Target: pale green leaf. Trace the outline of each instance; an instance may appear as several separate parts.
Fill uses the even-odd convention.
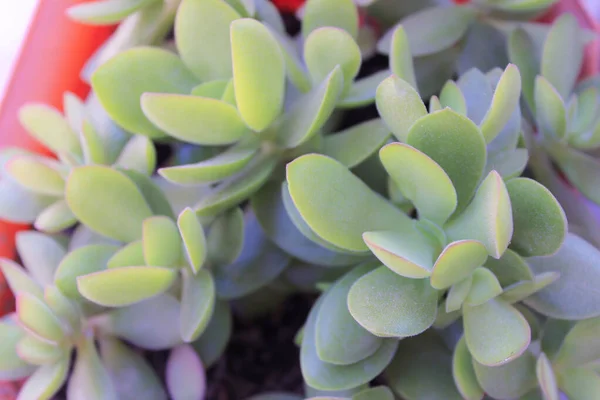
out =
[[[445,311],[447,314],[455,312],[461,309],[463,303],[469,293],[473,279],[471,275],[469,277],[451,286],[448,292],[445,303]]]
[[[440,94],[439,100],[442,108],[448,107],[454,111],[460,114],[465,115],[467,114],[467,106],[465,98],[457,84],[453,81],[449,80],[442,88]]]
[[[306,39],[312,31],[321,27],[336,27],[346,30],[352,37],[356,38],[358,34],[359,20],[358,12],[357,8],[352,0],[308,0],[304,6],[302,22],[302,35]]]
[[[23,231],[16,234],[16,247],[23,264],[29,273],[42,287],[51,284],[53,281],[55,272],[66,253],[64,247],[56,240],[48,235],[33,231]]]
[[[522,89],[523,97],[532,109],[535,103],[534,98],[534,88],[535,78],[539,71],[539,66],[535,56],[534,44],[532,39],[525,29],[519,27],[512,31],[508,39],[508,54],[511,62],[515,64],[519,69],[522,79]]]
[[[77,347],[77,356],[74,367],[69,379],[66,392],[67,398],[74,400],[118,400],[117,393],[108,373],[99,356],[92,337],[83,337]]]
[[[472,285],[464,303],[469,306],[477,306],[483,304],[496,297],[502,293],[502,287],[493,273],[489,269],[482,267],[474,269],[472,276]]]
[[[600,391],[600,378],[597,373],[590,369],[584,368],[572,368],[558,375],[558,384],[560,389],[567,395],[570,400],[582,400],[593,399]]]
[[[208,368],[218,361],[220,357],[224,352],[230,338],[232,327],[232,318],[230,309],[227,302],[217,300],[214,308],[213,315],[202,335],[196,341],[191,344],[198,353],[205,367]]]
[[[363,78],[356,80],[342,99],[338,102],[337,107],[340,108],[353,108],[365,106],[375,102],[376,96],[376,91],[378,86],[385,78],[389,77],[391,73],[387,70],[383,70],[375,73]]]
[[[155,169],[157,160],[156,150],[152,141],[148,137],[140,135],[134,135],[127,143],[121,152],[115,164],[116,166],[137,171],[145,175],[152,175]]]
[[[18,400],[33,400],[52,399],[63,385],[67,379],[69,370],[70,360],[69,356],[63,356],[63,358],[55,362],[43,366],[37,369],[26,381],[19,391]]]
[[[457,82],[457,83],[465,98],[467,105],[467,117],[476,124],[480,124],[483,120],[488,111],[493,99],[493,89],[490,81],[481,71],[475,68],[472,68],[462,75]]]
[[[183,284],[181,302],[181,309],[180,330],[182,338],[185,342],[191,342],[195,340],[203,333],[211,319],[214,309],[216,296],[215,283],[212,275],[210,271],[206,269],[201,269],[195,276],[189,271],[184,271],[183,278]]]
[[[16,345],[16,351],[19,357],[28,363],[41,366],[55,363],[65,356],[65,349],[61,346],[39,339],[30,334],[22,338]]]
[[[535,108],[537,123],[541,133],[553,139],[560,140],[564,138],[567,132],[567,121],[566,108],[563,100],[557,90],[553,87],[551,83],[542,76],[538,76],[535,81],[534,95],[535,103]]]
[[[144,248],[143,244],[141,240],[132,242],[124,246],[111,256],[106,263],[106,268],[115,268],[131,266],[138,265],[145,265],[144,253],[143,248]]]
[[[154,215],[160,215],[175,219],[174,213],[168,198],[169,191],[162,188],[158,185],[155,179],[139,172],[134,170],[119,169],[119,172],[121,172],[134,182],[138,189],[140,191]],[[179,192],[184,191],[184,189],[169,189],[173,192],[172,196],[177,196]],[[194,192],[191,188],[189,192]]]
[[[70,127],[68,122],[58,110],[48,105],[39,103],[27,103],[18,110],[18,117],[19,121],[29,134],[38,140],[55,153],[67,153],[80,154],[81,151],[79,139],[75,131]]]
[[[497,171],[505,181],[515,177],[520,176],[525,169],[529,160],[529,155],[527,149],[517,148],[517,149],[498,152],[495,154],[488,153],[488,157],[484,174],[486,175],[493,170]]]
[[[528,265],[522,257],[514,251],[507,249],[500,259],[488,258],[485,263],[485,267],[493,272],[502,286],[508,286],[521,281],[533,281],[533,275]]]
[[[177,220],[177,225],[188,261],[192,269],[195,273],[198,272],[205,262],[207,255],[207,243],[203,228],[195,213],[190,208],[186,208],[180,214]]]
[[[64,177],[58,166],[49,160],[42,158],[25,155],[23,156],[15,155],[5,165],[5,173],[19,185],[28,190],[42,195],[55,196],[62,196],[65,188],[65,182]]]
[[[3,194],[0,197],[0,219],[17,223],[33,223],[46,207],[56,201],[56,197],[37,194],[26,189],[9,179],[0,179],[0,192]]]
[[[402,25],[398,25],[393,31],[390,46],[389,63],[392,74],[409,83],[418,92],[411,51],[409,40],[405,30]]]
[[[11,260],[4,258],[0,258],[0,270],[9,287],[13,294],[16,294],[20,292],[24,292],[29,293],[39,298],[43,298],[42,286],[37,282],[18,264]]]
[[[43,301],[31,294],[24,292],[16,293],[16,310],[19,321],[24,328],[41,340],[51,343],[57,343],[63,340],[65,336],[65,328],[59,319]]]
[[[535,371],[536,360],[531,353],[526,352],[502,366],[487,366],[479,363],[473,358],[473,365],[478,380],[481,386],[486,393],[494,398],[508,399],[517,398],[528,392],[536,386],[537,381]]]
[[[484,263],[487,258],[487,252],[485,247],[482,243],[475,240],[458,240],[447,245],[439,256],[435,262],[431,275],[431,286],[438,289],[445,289],[467,278],[479,267]]]
[[[147,266],[180,267],[181,252],[182,244],[178,228],[175,222],[169,218],[164,216],[155,216],[147,218],[143,221],[142,230],[142,238],[144,258]]]
[[[0,319],[0,335],[2,339],[0,346],[0,379],[7,380],[15,380],[25,378],[35,371],[34,367],[21,359],[17,353],[17,343],[25,337],[25,333],[22,328],[17,325],[13,320],[14,314],[11,314]]]
[[[557,353],[553,358],[553,363],[557,368],[562,370],[586,365],[600,358],[600,346],[598,333],[600,328],[600,318],[598,317],[577,322],[565,337]]]
[[[557,385],[556,378],[553,371],[552,365],[545,354],[541,353],[537,361],[536,366],[536,374],[539,386],[543,394],[545,400],[559,400],[560,397]]]
[[[361,391],[352,396],[351,400],[394,400],[394,396],[392,392],[388,387],[384,386],[375,386],[377,387],[372,387]]]
[[[79,4],[69,7],[66,12],[69,17],[76,21],[90,25],[112,25],[124,19],[128,16],[158,0],[98,0],[98,1]]]
[[[205,398],[207,387],[205,368],[198,356],[191,346],[187,345],[181,345],[171,350],[166,366],[166,383],[171,399],[176,400],[201,399]]]
[[[196,96],[207,98],[217,99],[217,100],[221,99],[223,95],[226,88],[231,80],[229,79],[214,79],[201,84],[193,88],[190,93],[191,95]]]
[[[64,230],[74,225],[78,221],[69,208],[65,200],[61,199],[45,208],[35,219],[34,226],[37,230],[49,233],[56,233]]]
[[[80,137],[84,160],[86,164],[107,164],[107,155],[101,137],[92,124],[86,119],[78,130],[80,130]]]
[[[463,397],[463,399],[470,400],[481,400],[484,396],[484,392],[479,383],[473,366],[472,359],[463,336],[456,345],[453,355],[452,364],[452,374],[457,388]]]
[[[244,242],[244,214],[240,208],[235,207],[216,217],[211,225],[206,238],[206,244],[207,258],[216,265],[225,265],[230,264],[238,258],[242,251]]]

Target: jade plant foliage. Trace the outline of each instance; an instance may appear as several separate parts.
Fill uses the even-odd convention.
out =
[[[599,78],[577,82],[585,44],[593,37],[566,14],[549,26],[526,21],[555,3],[547,0],[475,1],[465,6],[421,1],[308,0],[300,11],[299,33],[292,36],[275,6],[267,0],[105,0],[73,5],[67,15],[80,22],[99,25],[121,22],[115,34],[89,61],[81,75],[93,88],[87,100],[65,93],[62,111],[39,103],[26,104],[18,113],[22,126],[53,153],[53,158],[14,148],[0,150],[0,219],[33,226],[16,237],[18,260],[0,259],[0,268],[16,298],[16,311],[0,320],[0,380],[25,380],[18,399],[51,399],[63,390],[67,399],[204,399],[211,384],[206,371],[219,362],[227,347],[236,317],[248,321],[279,308],[293,293],[315,300],[296,336],[304,393],[264,392],[248,400],[555,399],[589,400],[600,394],[600,294],[600,227],[583,196],[597,203]],[[381,38],[365,29],[364,15],[380,23]],[[167,350],[165,365],[155,366],[146,355]],[[388,58],[373,57],[375,48]]]

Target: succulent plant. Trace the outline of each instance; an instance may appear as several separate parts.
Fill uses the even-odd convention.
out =
[[[24,128],[53,152],[56,159],[13,148],[0,151],[0,219],[33,225],[36,230],[19,233],[15,241],[23,268],[13,260],[0,259],[0,267],[16,297],[17,310],[0,321],[0,379],[27,379],[18,399],[51,399],[66,384],[66,399],[201,399],[209,392],[206,370],[219,361],[232,333],[234,316],[248,321],[278,306],[289,294],[304,293],[316,300],[296,337],[305,393],[265,392],[248,400],[344,399],[349,400],[496,399],[555,400],[563,393],[573,400],[589,400],[599,392],[597,337],[600,332],[600,298],[595,288],[600,282],[600,231],[580,193],[568,187],[553,162],[575,188],[597,203],[598,77],[577,82],[584,48],[592,36],[566,14],[549,27],[527,21],[555,1],[475,1],[465,6],[420,2],[309,0],[297,14],[302,18],[299,35],[291,36],[274,4],[266,0],[104,0],[72,6],[69,17],[90,24],[121,23],[113,37],[91,58],[81,75],[94,89],[88,100],[65,94],[64,113],[42,104],[27,104],[18,115]],[[370,66],[377,38],[359,21],[367,14],[389,29],[376,45],[387,57]],[[164,366],[156,368],[146,354],[168,350]]]

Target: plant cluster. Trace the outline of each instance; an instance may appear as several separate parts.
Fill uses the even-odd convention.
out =
[[[54,152],[55,159],[12,148],[0,152],[0,219],[33,225],[36,230],[20,232],[16,239],[20,262],[0,259],[0,267],[16,297],[16,311],[0,320],[0,379],[26,379],[18,399],[50,399],[65,385],[67,399],[202,399],[207,389],[206,372],[225,352],[236,313],[251,314],[273,308],[291,293],[310,293],[317,298],[296,338],[306,393],[263,393],[251,400],[345,399],[358,400],[492,399],[557,400],[562,393],[572,400],[593,400],[600,392],[600,291],[600,221],[591,216],[589,201],[600,203],[597,150],[600,145],[600,80],[597,76],[578,82],[585,44],[594,37],[567,14],[549,26],[526,21],[551,6],[552,0],[480,0],[467,5],[435,5],[411,0],[400,6],[385,0],[355,4],[350,0],[308,0],[300,12],[301,33],[291,37],[275,5],[265,0],[105,0],[73,6],[68,15],[87,24],[121,23],[116,33],[86,66],[82,76],[92,84],[92,94],[85,101],[67,92],[63,112],[42,104],[27,104],[18,116],[29,133]],[[364,35],[358,12],[377,18],[387,31],[380,39]],[[165,376],[159,376],[142,351],[169,350]],[[375,49],[389,58],[381,70],[365,75]],[[346,117],[363,113],[373,113],[350,126]]]

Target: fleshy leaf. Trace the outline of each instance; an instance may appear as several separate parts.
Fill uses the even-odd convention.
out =
[[[442,108],[449,107],[454,111],[460,114],[465,115],[467,114],[467,107],[465,98],[460,89],[455,82],[450,80],[446,82],[446,83],[442,88],[439,99]]]
[[[189,93],[197,83],[195,78],[187,69],[179,57],[169,51],[157,48],[143,47],[138,47],[120,53],[99,67],[93,74],[91,79],[93,89],[103,107],[113,120],[123,128],[128,131],[154,138],[163,137],[164,133],[150,122],[143,113],[140,102],[141,95],[146,92],[169,93]],[[124,80],[130,84],[123,85]],[[152,68],[147,67],[152,64]]]
[[[123,1],[113,0],[100,0],[94,2],[74,5],[67,9],[67,14],[70,18],[83,23],[91,25],[110,25],[118,22],[130,15],[156,1],[157,0],[127,0]]]
[[[49,233],[56,233],[64,230],[74,225],[78,221],[69,208],[67,203],[62,199],[50,205],[39,214],[35,220],[34,226],[37,230]]]
[[[357,177],[337,161],[323,155],[309,154],[298,158],[287,165],[287,179],[291,196],[296,207],[306,222],[317,235],[336,246],[350,251],[363,252],[368,249],[361,238],[364,232],[372,230],[391,230],[402,232],[413,228],[410,219],[380,196],[372,191]],[[361,218],[367,214],[370,218]]]
[[[201,84],[193,88],[190,94],[194,96],[198,96],[208,98],[217,99],[221,99],[224,93],[224,92],[231,80],[229,79],[214,79]]]
[[[347,301],[349,291],[353,283],[363,275],[378,266],[378,262],[369,262],[361,265],[352,270],[335,283],[324,295],[315,323],[315,346],[318,357],[325,363],[340,365],[348,365],[359,362],[374,354],[383,343],[383,339],[372,334],[357,323],[348,310]]]
[[[115,164],[120,167],[137,171],[143,174],[150,176],[154,172],[156,165],[156,150],[152,141],[148,137],[141,135],[135,135],[126,144],[120,154]]]
[[[472,68],[462,75],[457,82],[466,100],[467,106],[467,115],[470,120],[479,125],[483,120],[491,105],[493,97],[493,89],[491,83],[486,76],[486,75],[476,68]]]
[[[145,265],[144,253],[143,248],[143,244],[141,240],[139,240],[128,244],[120,249],[110,257],[106,263],[107,268],[115,268],[131,266],[136,265]]]
[[[459,400],[462,398],[456,388],[452,378],[451,361],[451,356],[444,344],[434,333],[428,332],[418,336],[401,340],[394,358],[384,373],[390,386],[401,398],[409,400],[432,399]]]
[[[230,299],[239,298],[251,293],[272,281],[289,265],[290,260],[289,256],[280,250],[265,237],[256,218],[253,214],[249,214],[245,222],[243,248],[241,254],[231,265],[217,265],[213,270],[218,296],[223,299]]]
[[[436,317],[438,292],[432,288],[426,279],[412,279],[403,277],[395,273],[386,267],[382,266],[358,279],[351,288],[348,297],[348,307],[351,314],[359,323],[373,334],[384,337],[403,337],[416,335],[424,331],[432,325]]]
[[[109,375],[98,354],[92,338],[86,337],[77,345],[77,358],[67,386],[67,397],[71,399],[112,400],[117,400],[117,394]]]
[[[482,175],[486,160],[485,141],[478,127],[467,118],[449,109],[445,109],[425,116],[415,121],[408,133],[406,143],[426,154],[444,170],[452,182],[456,191],[458,204],[457,211],[465,208],[476,189]]]
[[[237,207],[229,210],[218,216],[211,225],[206,240],[207,252],[207,256],[210,261],[216,265],[227,265],[232,263],[238,258],[241,253],[243,248],[245,231],[244,228],[244,215],[241,209]]]
[[[538,383],[545,399],[548,400],[559,400],[560,397],[559,394],[555,376],[553,370],[552,365],[545,354],[541,353],[537,361],[536,366],[536,374],[538,381]]]
[[[593,318],[581,321],[575,324],[565,337],[559,350],[553,359],[553,363],[557,369],[564,370],[568,368],[583,366],[592,362],[600,358],[600,349],[598,332],[600,328],[600,317]]]
[[[463,319],[466,343],[472,356],[478,363],[492,367],[502,365],[520,356],[526,349],[530,342],[530,328],[525,318],[513,307],[497,299],[493,299],[483,304],[473,307],[463,307]],[[494,346],[489,345],[493,340]]]
[[[225,349],[231,336],[232,324],[232,318],[230,309],[227,302],[216,300],[212,318],[200,338],[191,344],[198,353],[206,369],[210,367],[218,360]]]
[[[197,339],[203,332],[206,328],[212,316],[215,304],[216,295],[215,284],[211,272],[206,269],[201,269],[195,276],[189,271],[184,271],[183,278],[183,284],[181,302],[181,311],[180,328],[182,339],[186,342],[191,342]]]
[[[468,239],[475,239],[485,245],[489,255],[495,258],[500,258],[507,248],[513,233],[513,224],[510,198],[503,180],[497,172],[492,171],[481,183],[473,199],[462,214],[448,224],[445,229],[449,238],[453,240]]]
[[[201,399],[205,398],[205,393],[207,389],[206,375],[204,365],[192,347],[188,345],[181,345],[171,350],[166,367],[166,382],[170,397],[174,400]]]
[[[496,297],[502,293],[502,287],[493,273],[489,269],[482,267],[474,269],[472,276],[472,284],[469,292],[465,300],[465,304],[469,306],[477,306],[483,304]]]
[[[59,169],[52,163],[44,159],[27,155],[21,156],[17,155],[12,157],[5,165],[5,173],[22,187],[32,192],[50,196],[63,196],[65,185],[65,180]]]
[[[67,202],[74,215],[83,223],[93,230],[101,234],[121,241],[128,242],[140,239],[142,234],[142,221],[146,218],[151,216],[152,212],[142,195],[132,180],[123,174],[108,167],[100,166],[85,166],[74,169],[70,174],[67,182],[66,197]]]
[[[569,233],[559,251],[551,256],[530,258],[526,260],[536,275],[546,272],[560,272],[560,279],[540,291],[525,299],[525,303],[539,313],[557,319],[577,320],[600,316],[600,298],[596,292],[584,289],[600,285],[600,267],[596,261],[600,255],[596,248],[584,240],[574,234]]]
[[[251,129],[258,132],[264,130],[278,117],[282,110],[285,90],[285,62],[277,41],[266,27],[256,20],[250,19],[241,19],[232,22],[230,28],[233,71],[233,78],[237,107],[242,118]]]
[[[524,259],[515,252],[509,249],[507,249],[500,259],[488,258],[485,263],[485,267],[493,272],[502,286],[507,286],[522,281],[533,281],[533,274]]]
[[[9,179],[0,179],[0,192],[3,194],[0,197],[0,218],[7,221],[18,223],[33,223],[43,210],[55,201],[56,197],[37,194],[26,189]]]
[[[117,339],[105,337],[100,340],[100,352],[102,361],[107,370],[117,395],[120,400],[135,400],[141,398],[151,400],[165,400],[167,396],[162,386],[160,379],[147,361],[139,354],[133,351],[127,346]]]
[[[420,219],[427,219],[438,224],[443,224],[455,210],[457,203],[456,192],[450,179],[444,170],[434,161],[425,154],[408,145],[400,143],[392,143],[382,148],[379,153],[382,164],[403,195],[415,205]],[[431,184],[422,185],[425,180]]]
[[[540,131],[544,134],[556,140],[560,140],[566,135],[567,123],[566,109],[563,100],[557,90],[542,76],[538,76],[535,81],[534,97],[535,101],[535,109],[537,121]]]
[[[308,70],[314,84],[317,85],[325,79],[335,67],[339,65],[342,71],[345,92],[349,89],[361,66],[361,54],[358,46],[350,34],[342,29],[330,27],[323,27],[313,30],[307,37],[304,44],[304,59]]]
[[[85,120],[79,128],[80,134],[81,145],[85,162],[85,164],[107,164],[107,156],[102,139],[98,132],[88,120]]]
[[[18,116],[19,121],[31,136],[38,140],[55,153],[69,153],[78,154],[81,152],[79,138],[70,126],[68,122],[58,110],[45,104],[37,103],[29,103],[24,105],[19,109]]]
[[[473,358],[473,366],[479,382],[481,386],[488,395],[494,398],[500,398],[504,399],[517,398],[523,395],[533,388],[534,388],[537,382],[535,372],[535,358],[531,353],[525,352],[517,358],[501,366],[486,366],[479,363]]]
[[[25,329],[33,334],[38,338],[53,343],[58,343],[64,338],[65,332],[64,328],[61,322],[48,306],[42,300],[28,293],[22,292],[16,294],[16,310],[19,321]]]
[[[451,313],[460,310],[464,301],[469,293],[473,280],[471,276],[451,286],[446,297],[445,308],[446,313]]]
[[[183,0],[177,10],[177,15],[175,21],[175,33],[177,49],[183,61],[201,82],[205,82],[217,79],[229,79],[232,75],[232,68],[230,34],[229,29],[231,22],[241,17],[226,1],[218,0]]]
[[[567,395],[569,399],[576,400],[592,399],[595,396],[600,392],[600,378],[597,373],[590,369],[584,368],[575,368],[562,372],[558,377],[558,384],[561,390]]]
[[[316,29],[322,27],[336,27],[346,30],[352,37],[356,38],[358,34],[359,22],[358,10],[353,1],[349,0],[308,0],[304,8],[302,22],[302,34],[305,39],[310,33]]]
[[[438,289],[445,289],[467,278],[474,272],[476,268],[481,266],[487,258],[487,252],[485,246],[480,242],[473,240],[460,240],[448,244],[437,258],[431,274],[431,286]]]
[[[323,126],[331,115],[342,92],[343,86],[343,74],[341,68],[336,66],[323,81],[309,92],[298,98],[289,111],[284,114],[275,124],[278,131],[278,143],[287,148],[295,148],[306,142],[314,136]]]
[[[322,153],[339,161],[349,168],[353,168],[364,161],[379,149],[386,141],[390,137],[390,132],[381,119],[377,118],[358,124],[339,132],[324,137]]]
[[[356,363],[348,365],[336,365],[326,363],[320,360],[317,354],[315,341],[316,337],[315,332],[317,319],[320,307],[325,297],[321,297],[312,308],[305,326],[300,355],[300,361],[303,378],[307,384],[316,389],[328,391],[350,389],[371,381],[375,376],[379,375],[388,364],[396,351],[399,342],[394,339],[385,339],[377,351],[372,355]]]
[[[16,247],[22,262],[26,269],[39,284],[43,286],[51,284],[56,270],[60,262],[66,254],[64,247],[56,240],[50,236],[33,231],[23,231],[16,234]]]
[[[375,386],[377,387],[372,387],[359,392],[352,396],[352,400],[394,400],[394,396],[392,392],[388,387],[384,386]]]
[[[561,275],[557,272],[547,272],[536,275],[532,281],[525,281],[516,283],[504,288],[504,291],[501,296],[503,300],[511,304],[518,302],[545,288],[559,279]]]
[[[185,142],[202,145],[225,145],[234,143],[248,133],[248,129],[234,106],[220,100],[210,98],[187,95],[160,93],[144,93],[141,97],[141,107],[146,117],[154,124],[169,135]]]
[[[13,380],[25,378],[30,375],[35,370],[33,366],[27,363],[18,356],[17,349],[17,343],[25,337],[25,333],[22,328],[17,325],[13,319],[14,314],[0,318],[0,334],[2,338],[2,342],[0,345],[0,353],[3,355],[0,358],[0,378],[4,380]]]
[[[392,75],[379,84],[376,93],[376,103],[377,109],[381,117],[397,139],[402,142],[406,142],[410,129],[417,120],[427,114],[427,110],[419,94],[409,83],[394,75]],[[398,110],[404,110],[400,114]]]
[[[11,260],[4,258],[0,258],[0,270],[12,292],[14,294],[21,292],[29,293],[39,298],[42,298],[43,294],[41,285],[37,282],[19,265]]]
[[[56,270],[54,277],[54,283],[66,297],[76,300],[84,300],[78,292],[76,279],[80,276],[103,270],[105,269],[109,260],[118,249],[118,247],[113,245],[90,245],[78,248],[69,252],[63,259]]]
[[[484,392],[479,383],[473,366],[472,359],[463,336],[457,344],[454,350],[452,364],[452,370],[454,381],[463,398],[469,400],[481,400],[484,396]]]
[[[174,221],[167,217],[163,216],[154,216],[144,220],[142,238],[144,258],[147,265],[151,266],[174,267],[179,267],[180,265],[182,243],[177,226]]]
[[[402,25],[398,25],[394,30],[391,40],[390,48],[389,61],[391,72],[411,85],[417,92],[417,84],[414,70],[413,61],[411,54],[411,50],[408,37],[405,30]]]
[[[371,104],[375,101],[377,87],[384,79],[390,76],[390,71],[384,70],[372,74],[366,77],[358,79],[353,83],[349,90],[342,99],[338,102],[337,107],[340,108],[352,108],[364,106]]]
[[[43,365],[55,363],[65,356],[65,350],[61,346],[51,343],[49,343],[32,335],[25,335],[16,345],[16,351],[19,357],[30,364],[43,366]]]
[[[189,208],[185,208],[180,214],[177,221],[177,224],[187,258],[193,271],[198,272],[205,262],[207,255],[207,243],[203,228],[195,213]]]
[[[139,347],[150,350],[166,350],[182,342],[179,330],[180,318],[180,304],[175,298],[168,294],[161,294],[157,296],[130,306],[118,308],[106,314],[100,316],[94,321],[100,331],[110,335],[119,337]]]
[[[488,157],[485,169],[485,175],[486,175],[493,170],[497,171],[505,181],[515,177],[520,176],[525,169],[529,160],[529,155],[527,149],[517,148],[517,149],[498,152],[494,154],[488,153],[489,157]]]
[[[120,169],[120,171],[133,181],[143,196],[154,215],[162,215],[174,219],[176,219],[168,197],[170,191],[172,191],[175,197],[178,193],[178,189],[163,190],[154,179],[137,171],[133,170]],[[184,191],[186,189],[180,189],[180,191]]]
[[[534,44],[532,39],[525,29],[521,28],[516,28],[510,35],[508,41],[508,54],[511,62],[518,66],[522,79],[522,89],[523,95],[530,107],[534,105],[534,86],[535,78],[538,73],[539,69],[538,63],[535,56]]]
[[[67,379],[69,370],[70,358],[64,355],[64,358],[55,362],[40,367],[31,375],[20,389],[18,399],[24,400],[51,399],[59,390]]]
[[[49,285],[44,288],[44,300],[57,317],[74,332],[81,329],[81,324],[82,314],[79,307],[65,296],[56,286]]]
[[[167,290],[175,280],[177,273],[173,269],[151,266],[132,266],[128,267],[113,268],[78,277],[77,282],[78,289],[82,296],[95,303],[109,307],[120,307],[136,303],[155,296]]]

